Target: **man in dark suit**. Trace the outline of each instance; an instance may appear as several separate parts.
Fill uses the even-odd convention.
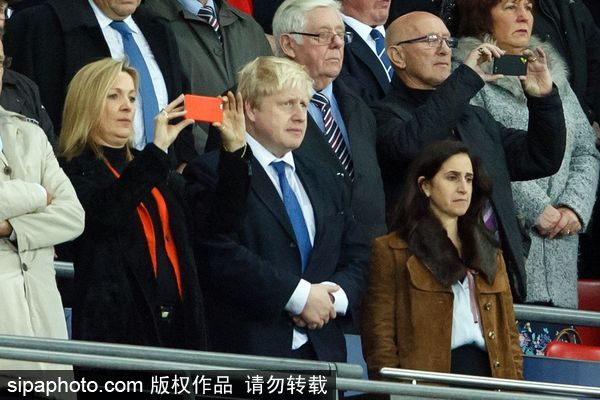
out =
[[[240,72],[239,90],[243,97],[248,146],[253,154],[251,161],[252,179],[245,204],[247,217],[234,235],[216,235],[203,241],[197,249],[200,265],[204,265],[203,278],[205,285],[212,349],[217,351],[332,361],[345,361],[346,355],[343,333],[335,317],[355,311],[366,283],[369,248],[366,238],[354,219],[344,179],[326,165],[296,152],[304,137],[307,121],[307,106],[312,92],[311,81],[305,70],[292,61],[274,57],[259,57]],[[216,174],[217,151],[200,157],[189,164],[183,174],[195,183],[214,182]]]
[[[376,153],[376,133],[375,122],[372,112],[362,99],[337,78],[342,68],[346,35],[338,3],[333,0],[314,0],[309,2],[301,0],[286,0],[274,15],[273,28],[279,54],[305,66],[314,83],[313,97],[308,107],[309,117],[306,136],[297,153],[327,164],[341,175],[352,194],[352,207],[356,218],[371,239],[386,233],[383,188]],[[304,22],[298,26],[298,19]]]
[[[153,139],[147,133],[153,129],[150,119],[144,118],[143,108],[154,103],[157,111],[184,91],[185,81],[179,69],[179,58],[174,36],[167,26],[139,6],[141,0],[134,1],[116,0],[70,0],[49,0],[41,5],[25,9],[17,13],[10,19],[4,40],[7,54],[13,57],[13,68],[29,77],[38,84],[41,96],[56,129],[60,133],[62,110],[68,84],[77,71],[87,63],[105,57],[122,58],[127,57],[133,64],[133,58],[128,52],[122,36],[113,22],[126,25],[146,65],[148,80],[152,86],[147,92],[140,90],[139,102],[134,123],[135,137],[135,147],[143,149],[145,142]],[[174,146],[178,164],[188,162],[195,154],[192,135],[190,129],[180,135]],[[143,88],[145,82],[137,66]]]
[[[493,184],[493,192],[483,221],[500,238],[515,300],[525,300],[525,278],[523,249],[510,187],[510,180],[529,180],[551,175],[559,169],[565,149],[565,125],[561,100],[549,74],[544,53],[527,51],[526,55],[529,59],[527,76],[523,83],[530,119],[528,132],[507,128],[499,123],[484,109],[469,105],[469,100],[483,87],[485,81],[499,78],[483,72],[479,65],[501,56],[504,52],[494,45],[484,44],[473,50],[456,70],[451,73],[451,46],[456,44],[442,20],[431,13],[415,12],[402,16],[389,26],[387,34],[388,54],[395,70],[391,91],[380,104],[375,112],[378,125],[378,152],[384,178],[388,207],[395,206],[403,183],[402,177],[409,163],[423,146],[433,141],[451,138],[464,142],[476,156],[480,157]]]
[[[208,96],[218,96],[237,83],[237,73],[248,62],[260,56],[273,54],[262,28],[248,15],[234,8],[225,0],[145,0],[144,6],[156,14],[167,20],[175,35],[180,53],[182,71],[189,81],[191,93]],[[199,152],[203,152],[209,125],[197,123],[194,128],[195,142]]]
[[[378,100],[382,99],[389,90],[393,71],[385,50],[385,31],[384,24],[388,17],[390,3],[377,0],[343,0],[341,3],[344,23],[347,31],[353,33],[352,41],[345,45],[343,67],[339,78],[359,95],[369,106],[373,106]]]

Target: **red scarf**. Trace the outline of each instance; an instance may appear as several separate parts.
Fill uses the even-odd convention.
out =
[[[156,202],[162,228],[164,244],[167,254],[172,266],[176,281],[180,299],[183,299],[183,293],[180,268],[176,246],[173,240],[170,227],[168,210],[164,198],[158,189],[155,187],[150,191]],[[141,201],[136,209],[142,225],[147,242],[155,279],[157,276],[156,236],[151,217],[147,209]],[[105,158],[105,163],[114,176],[118,179],[120,175]]]

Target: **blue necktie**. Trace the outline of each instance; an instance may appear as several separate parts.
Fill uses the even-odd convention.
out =
[[[342,132],[333,116],[329,100],[324,94],[317,92],[312,97],[311,102],[322,112],[325,129],[325,137],[344,168],[352,181],[354,175],[352,158],[344,140]]]
[[[377,56],[381,61],[384,67],[387,76],[390,81],[393,73],[390,61],[385,50],[385,43],[384,38],[381,32],[376,29],[371,29],[370,36],[374,39],[376,47]]]
[[[139,92],[142,98],[142,109],[146,142],[149,143],[153,142],[154,136],[154,119],[159,111],[158,102],[150,74],[141,52],[134,39],[128,25],[122,21],[114,21],[109,25],[121,34],[125,53],[130,63],[137,71],[139,75],[140,85]]]
[[[286,165],[284,161],[280,161],[271,163],[278,175],[280,186],[282,192],[283,202],[294,232],[301,257],[302,269],[302,274],[305,271],[312,248],[308,231],[301,207],[295,194],[290,186],[285,173]]]

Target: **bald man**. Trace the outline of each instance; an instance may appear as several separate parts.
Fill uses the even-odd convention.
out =
[[[469,105],[469,101],[483,86],[485,82],[501,76],[485,74],[479,66],[505,54],[496,46],[484,44],[473,50],[455,71],[451,71],[452,48],[457,44],[440,18],[425,12],[413,12],[400,17],[388,27],[386,39],[387,53],[395,72],[391,91],[375,109],[378,128],[378,156],[383,176],[388,210],[395,207],[402,182],[401,175],[415,155],[425,145],[436,140],[453,139],[463,141],[474,154],[480,157],[493,183],[493,191],[484,223],[500,238],[509,273],[514,297],[517,301],[525,298],[524,254],[512,199],[510,181],[535,179],[553,174],[559,169],[565,147],[565,126],[561,101],[550,76],[543,51],[526,52],[529,59],[527,75],[521,78],[526,95],[530,118],[528,131],[505,128],[482,108]]]

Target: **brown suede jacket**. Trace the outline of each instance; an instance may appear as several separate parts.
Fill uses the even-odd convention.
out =
[[[440,284],[437,268],[429,268],[410,252],[407,243],[398,237],[396,232],[374,239],[373,244],[369,287],[363,301],[361,328],[363,353],[372,379],[380,379],[379,370],[383,367],[393,367],[450,373],[453,294],[451,287]],[[522,379],[522,354],[519,345],[512,300],[505,264],[501,251],[496,249],[497,255],[491,265],[481,266],[475,278],[483,331],[493,377],[515,379]],[[449,250],[441,249],[440,253]]]

